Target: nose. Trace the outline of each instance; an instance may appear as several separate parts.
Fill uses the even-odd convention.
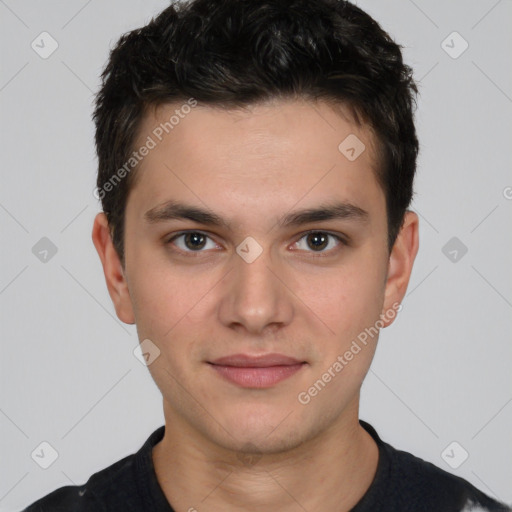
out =
[[[286,277],[278,263],[273,264],[266,250],[261,253],[254,261],[247,260],[237,254],[233,254],[233,270],[226,275],[227,282],[220,303],[218,311],[221,322],[228,327],[238,331],[243,334],[261,335],[267,331],[274,331],[291,323],[294,313],[293,297],[286,285]]]

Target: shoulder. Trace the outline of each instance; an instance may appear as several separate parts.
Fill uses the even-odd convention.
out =
[[[152,468],[151,455],[152,447],[163,437],[164,427],[161,427],[151,434],[139,451],[133,454],[129,455],[92,475],[85,484],[78,486],[67,486],[59,488],[30,505],[22,512],[114,512],[118,511],[129,512],[135,512],[140,510],[139,502],[144,500],[151,483],[151,472]]]
[[[404,451],[397,450],[387,445],[387,449],[390,454],[391,463],[390,468],[391,477],[395,486],[397,495],[407,498],[407,502],[417,502],[417,506],[414,510],[425,510],[472,512],[512,512],[512,509],[488,496],[466,480],[442,469],[429,462]]]
[[[75,512],[96,511],[101,512],[107,510],[106,506],[105,497],[108,488],[110,494],[109,501],[113,501],[117,497],[110,493],[117,494],[117,490],[125,487],[130,480],[134,462],[135,455],[130,455],[92,475],[84,485],[78,486],[67,486],[59,488],[34,503],[22,512]]]
[[[379,461],[374,481],[366,494],[354,512],[364,512],[375,509],[376,504],[384,511],[445,512],[512,512],[512,508],[491,498],[464,479],[440,468],[408,452],[397,449],[382,440],[372,426],[366,422],[360,420],[361,424],[373,438],[379,447]]]

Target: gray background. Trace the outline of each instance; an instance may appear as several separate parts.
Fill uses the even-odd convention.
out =
[[[84,482],[92,473],[137,450],[150,433],[163,422],[160,396],[146,369],[132,354],[137,342],[136,330],[117,321],[90,236],[93,218],[100,206],[93,196],[96,163],[94,154],[91,104],[110,47],[123,32],[142,25],[168,4],[163,1],[0,1],[1,67],[0,89],[1,123],[1,160],[0,221],[2,240],[0,287],[1,325],[0,472],[0,511],[15,511],[59,486]],[[383,439],[469,480],[487,493],[512,504],[512,352],[511,189],[512,77],[509,54],[512,47],[512,1],[370,0],[360,2],[405,48],[404,55],[422,86],[417,121],[422,146],[414,207],[421,217],[421,247],[402,313],[395,325],[383,331],[374,363],[363,387],[361,417],[374,425]],[[42,469],[30,455],[45,440],[60,454],[48,469]],[[45,60],[30,47],[33,41],[48,50],[51,42],[38,36],[46,30],[60,46]],[[44,255],[45,237],[52,241],[58,252]],[[52,452],[39,448],[39,463]],[[470,47],[459,56],[466,40]],[[470,454],[464,462],[462,449]]]

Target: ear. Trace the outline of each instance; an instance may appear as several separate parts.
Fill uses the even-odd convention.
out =
[[[390,310],[396,311],[398,306],[402,301],[407,289],[414,262],[419,246],[419,223],[417,214],[411,211],[407,211],[400,231],[394,244],[389,258],[387,279],[386,282],[384,303],[381,318],[385,327],[391,324],[397,314],[389,315]]]
[[[107,219],[105,214],[102,212],[96,215],[94,222],[92,234],[92,239],[101,261],[109,294],[114,305],[118,318],[122,321],[128,324],[134,324],[135,320],[130,295],[121,262],[113,244]]]

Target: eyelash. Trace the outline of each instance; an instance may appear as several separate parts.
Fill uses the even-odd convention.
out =
[[[295,244],[312,234],[322,234],[335,239],[338,243],[337,248],[348,245],[347,241],[342,237],[327,231],[315,230],[310,230],[310,231],[303,233],[300,237],[294,244]],[[202,231],[192,230],[184,231],[174,235],[166,241],[166,245],[171,245],[175,240],[188,234],[199,234],[213,241],[211,237]],[[312,253],[308,256],[313,258],[330,256],[336,248],[316,252],[312,250],[306,252]],[[190,250],[185,250],[178,248],[176,251],[187,254],[187,256],[197,257],[206,251],[201,249],[196,251]]]

